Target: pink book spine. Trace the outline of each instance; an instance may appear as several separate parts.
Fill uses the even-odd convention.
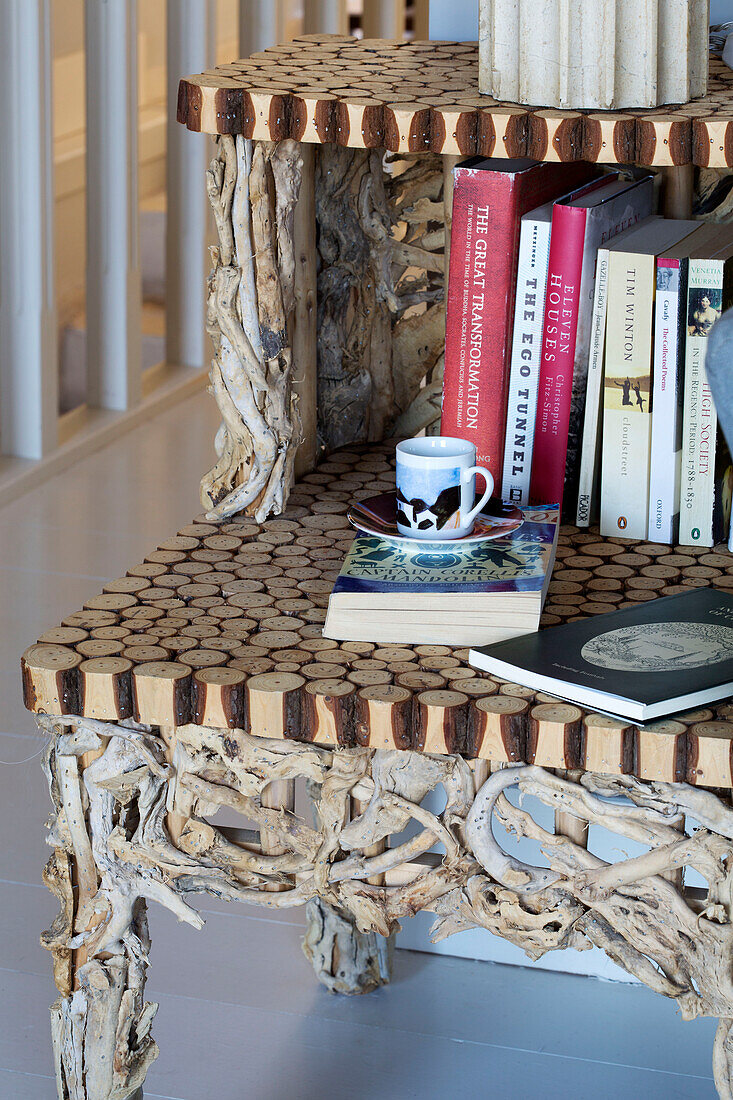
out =
[[[507,395],[519,230],[518,193],[521,188],[513,174],[458,167],[455,172],[447,310],[441,433],[466,439],[475,444],[478,464],[489,468],[497,486],[501,486]],[[494,257],[501,257],[502,263],[495,263]]]
[[[587,209],[557,205],[553,212],[543,332],[543,337],[530,490],[530,502],[535,503],[562,503],[571,405],[574,363]]]

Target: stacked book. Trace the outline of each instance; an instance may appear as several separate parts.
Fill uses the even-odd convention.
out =
[[[508,536],[476,545],[398,543],[362,534],[355,539],[331,593],[323,635],[329,638],[415,644],[483,645],[537,630],[553,567],[558,529],[558,508],[523,508],[523,524]]]
[[[489,466],[505,499],[523,505],[557,499],[565,519],[586,527],[600,515],[601,534],[712,546],[728,535],[733,472],[704,373],[706,337],[712,324],[733,298],[733,227],[654,217],[653,179],[649,174],[604,173],[594,165],[472,158],[455,167],[441,432],[474,441],[479,464]]]

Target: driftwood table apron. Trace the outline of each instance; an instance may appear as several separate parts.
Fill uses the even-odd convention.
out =
[[[222,134],[206,181],[219,232],[206,316],[217,349],[210,380],[222,414],[215,467],[201,482],[205,512],[28,649],[22,659],[25,702],[49,737],[45,763],[54,810],[45,880],[60,900],[60,913],[42,939],[52,954],[59,996],[51,1010],[59,1097],[76,1100],[137,1098],[157,1048],[149,1032],[157,1006],[143,1000],[149,948],[145,905],[152,899],[196,927],[204,925],[192,902],[200,893],[267,906],[308,905],[305,951],[328,989],[364,993],[389,979],[389,945],[401,919],[425,908],[435,914],[434,937],[483,926],[538,958],[551,949],[598,947],[647,986],[678,1001],[683,1017],[719,1016],[713,1067],[720,1096],[733,1098],[733,706],[724,704],[639,728],[474,672],[463,649],[332,641],[321,635],[329,591],[353,534],[344,515],[349,502],[393,486],[393,443],[380,442],[388,432],[414,433],[434,418],[444,327],[443,274],[450,168],[457,155],[471,152],[670,164],[668,205],[687,214],[692,164],[731,162],[730,80],[715,68],[711,103],[624,116],[532,111],[486,100],[475,93],[475,46],[368,42],[332,36],[303,39],[181,83],[179,118],[191,128]],[[565,528],[542,624],[590,615],[699,585],[733,587],[733,559],[724,548],[669,548]],[[591,822],[649,847],[645,854],[610,865],[586,850]],[[515,834],[540,841],[549,866],[533,867],[505,853],[492,836],[493,817]],[[506,799],[509,786],[534,796],[556,811],[553,833]],[[222,806],[239,812],[247,828],[226,828],[207,821]],[[442,813],[421,804],[439,785],[447,797]],[[705,877],[707,890],[683,885],[688,865]],[[382,172],[385,148],[404,161],[391,175]],[[296,781],[304,779],[310,810],[295,805]],[[313,472],[319,439],[328,456]]]

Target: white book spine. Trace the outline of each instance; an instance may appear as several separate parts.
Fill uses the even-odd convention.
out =
[[[674,544],[678,535],[682,439],[682,375],[681,364],[685,349],[679,346],[680,327],[679,322],[680,297],[686,305],[685,264],[678,259],[662,259],[657,261],[657,291],[655,313],[655,336],[653,370],[653,394],[649,518],[649,537],[652,541]]]
[[[598,250],[592,318],[582,442],[576,522],[579,527],[589,527],[593,501],[593,492],[600,455],[600,427],[603,365],[605,341],[609,252],[606,247]]]
[[[700,330],[695,321],[696,304],[705,291],[709,299],[719,301],[722,290],[723,266],[722,261],[690,259],[689,263],[684,398],[682,469],[680,496],[680,518],[679,541],[682,545],[713,546],[713,512],[715,485],[715,460],[717,425],[717,417],[704,366],[708,332]]]
[[[600,532],[602,536],[620,536],[642,540],[647,539],[648,525],[650,453],[650,418],[649,402],[651,387],[653,302],[656,266],[654,255],[614,252],[610,253],[604,384],[603,438]]]
[[[533,219],[530,214],[521,221],[516,298],[509,385],[503,471],[502,498],[517,504],[528,504],[539,379],[543,323],[549,255],[551,221]]]

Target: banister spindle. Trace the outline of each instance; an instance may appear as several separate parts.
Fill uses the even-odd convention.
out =
[[[405,0],[368,0],[364,5],[362,24],[364,37],[368,39],[375,38],[403,39],[405,31]]]
[[[89,404],[110,409],[127,409],[139,402],[141,391],[141,277],[139,259],[138,175],[137,17],[136,0],[85,0],[86,105],[87,109],[87,380]]]
[[[215,63],[215,6],[212,0],[167,0],[167,127],[166,172],[167,203],[166,210],[166,355],[168,363],[201,368],[205,361],[205,285],[210,264],[207,249],[208,219],[206,197],[200,183],[211,155],[211,146],[177,123],[176,116],[178,84],[181,74],[203,71]]]
[[[413,0],[412,8],[413,16],[413,36],[415,40],[425,40],[429,39],[429,0]]]
[[[282,42],[285,37],[285,5],[283,0],[239,0],[239,57],[248,57],[252,54]]]
[[[2,0],[0,7],[0,146],[3,150],[0,159],[0,450],[7,454],[38,459],[57,445],[58,367],[54,269],[54,205],[52,79],[50,0]]]
[[[327,33],[332,34],[348,34],[347,0],[304,0],[304,33],[309,34]]]

